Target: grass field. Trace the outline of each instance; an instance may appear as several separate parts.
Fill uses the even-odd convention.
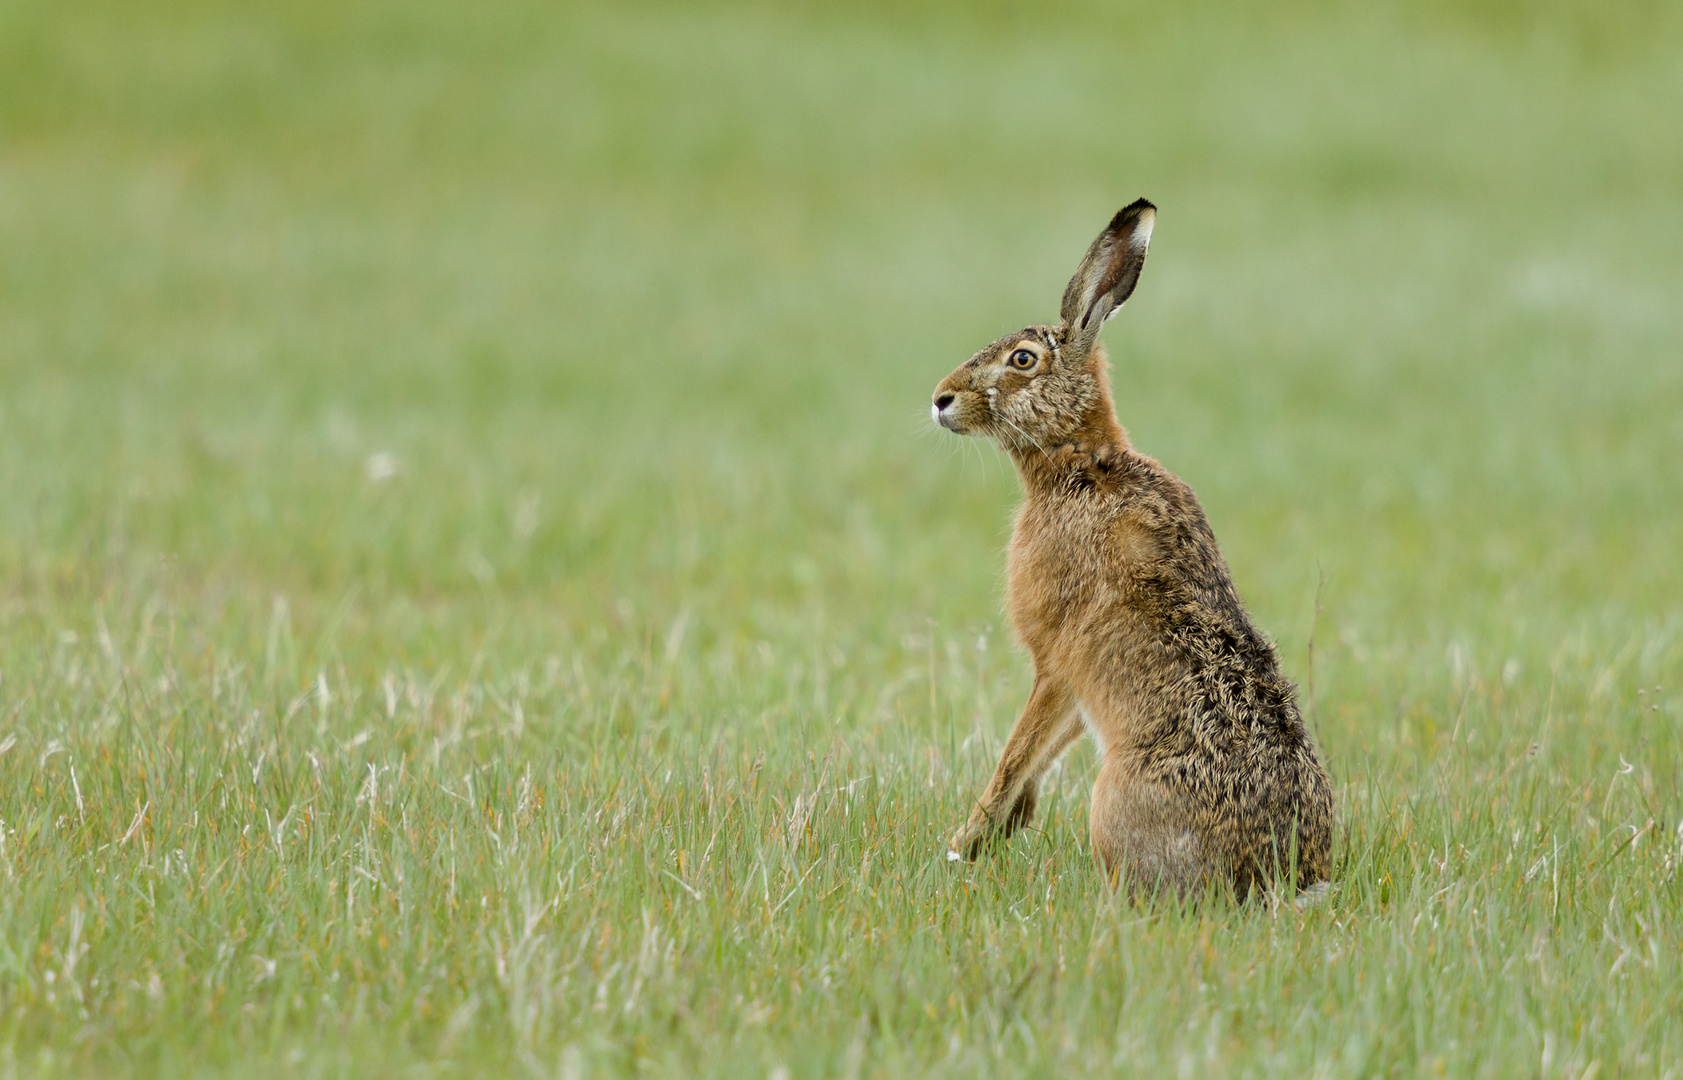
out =
[[[1683,200],[1683,9],[1669,2],[1173,5],[836,4],[9,3],[0,18],[0,1076],[237,1075],[1496,1077],[1683,1076]],[[1090,867],[1083,802],[1096,763],[1081,746],[1051,779],[1039,829],[972,867],[941,860],[1027,689],[1027,666],[1001,622],[1001,554],[1017,482],[1000,454],[929,429],[927,395],[952,365],[1003,331],[1048,317],[1087,240],[1119,205],[1144,194],[1162,207],[1143,284],[1108,332],[1121,416],[1136,441],[1198,489],[1244,595],[1299,685],[1340,794],[1339,892],[1310,912],[1118,907]]]

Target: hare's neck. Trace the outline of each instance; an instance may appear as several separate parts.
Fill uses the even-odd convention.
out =
[[[1106,472],[1133,449],[1126,432],[1115,417],[1110,402],[1106,398],[1068,437],[1044,446],[1011,445],[1009,449],[1027,494],[1031,496],[1051,493],[1067,487],[1074,473],[1093,471]]]

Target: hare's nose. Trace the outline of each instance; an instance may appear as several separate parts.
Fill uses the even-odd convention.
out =
[[[937,411],[943,411],[955,401],[955,395],[951,393],[942,393],[935,396],[934,403]]]

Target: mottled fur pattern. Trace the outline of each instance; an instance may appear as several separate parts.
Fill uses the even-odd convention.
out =
[[[1241,898],[1278,883],[1296,891],[1329,879],[1333,796],[1270,642],[1252,626],[1191,487],[1133,447],[1115,417],[1099,330],[1133,290],[1145,258],[1156,209],[1142,199],[1119,212],[1093,244],[1064,294],[1060,324],[1031,326],[986,346],[939,384],[933,404],[935,420],[954,432],[993,437],[1016,463],[1025,493],[1010,543],[1007,607],[1034,664],[1034,688],[972,816],[948,841],[954,857],[969,858],[1033,820],[1039,776],[1087,729],[1104,753],[1091,803],[1090,830],[1095,856],[1105,872],[1137,896],[1162,889],[1184,896],[1229,889]]]

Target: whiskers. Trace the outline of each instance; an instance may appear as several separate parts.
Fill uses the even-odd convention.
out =
[[[1009,473],[998,453],[989,454],[987,445],[998,446],[986,431],[963,434],[952,432],[935,423],[926,414],[907,432],[921,440],[928,441],[932,440],[942,445],[949,457],[956,454],[968,464],[973,451],[985,474],[990,460],[999,471],[999,475],[1002,479]]]
[[[1034,439],[1022,428],[1001,413],[995,412],[994,414],[998,419],[1020,435],[1027,446],[1039,451],[1049,466],[1055,466],[1055,462],[1049,452],[1039,442]]]

